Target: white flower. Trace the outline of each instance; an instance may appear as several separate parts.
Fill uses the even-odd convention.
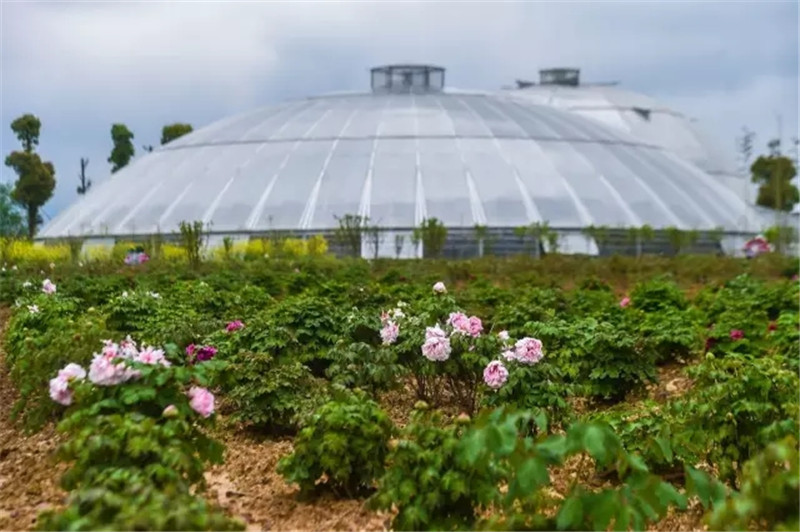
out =
[[[433,285],[433,291],[438,294],[445,293],[446,293],[446,288],[443,282],[439,281]]]
[[[508,331],[504,330],[498,333],[498,337],[501,341],[505,342],[509,340],[510,337]]]
[[[123,291],[122,296],[120,297],[126,298],[128,297],[128,293],[127,291]]]
[[[150,292],[149,295],[153,298],[158,299],[161,297],[159,293],[155,292]]]
[[[17,271],[18,269],[17,265],[13,265],[12,267],[12,271]]]
[[[22,283],[22,287],[25,288],[30,288],[32,285],[31,281],[26,281]]]
[[[27,307],[30,313],[33,314],[39,313],[40,311],[39,307],[37,305],[33,304],[34,305],[28,305]]]
[[[49,265],[49,266],[51,270],[55,268],[55,263],[51,262]]]

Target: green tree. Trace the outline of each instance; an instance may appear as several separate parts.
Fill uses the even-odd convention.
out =
[[[769,156],[760,156],[751,166],[752,182],[760,185],[758,191],[757,204],[780,211],[791,211],[794,205],[800,202],[800,192],[790,181],[798,174],[793,162],[790,158],[779,155],[771,155]]]
[[[35,116],[31,114],[26,114],[14,120],[11,124],[11,128],[24,147],[23,148],[26,153],[32,153],[35,146],[38,146],[41,126],[40,120]]]
[[[184,135],[191,133],[193,130],[192,124],[180,123],[176,123],[167,125],[162,128],[161,145],[166,144]]]
[[[123,124],[113,124],[111,130],[111,135],[114,146],[110,156],[107,161],[112,164],[112,174],[127,165],[135,152],[132,140],[134,137],[133,133]]]
[[[7,184],[0,184],[0,237],[18,237],[24,235],[26,230],[23,221],[22,215],[19,210],[18,205],[12,200],[12,187]]]
[[[422,241],[423,257],[438,258],[443,251],[447,236],[447,230],[443,223],[436,218],[424,219],[421,225],[413,230],[412,238],[413,244],[418,245]]]
[[[5,164],[13,169],[18,176],[18,179],[11,194],[12,199],[25,208],[27,213],[28,236],[33,239],[37,226],[40,222],[39,209],[52,196],[55,185],[55,171],[52,163],[42,161],[38,154],[25,152],[15,151],[5,158]]]

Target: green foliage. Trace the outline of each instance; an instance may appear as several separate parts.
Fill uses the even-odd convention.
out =
[[[504,530],[605,530],[611,525],[622,531],[631,527],[638,530],[665,515],[669,506],[685,507],[685,498],[673,487],[650,473],[641,459],[625,452],[619,440],[605,424],[577,424],[568,428],[565,434],[533,438],[527,429],[532,423],[541,428],[546,427],[546,418],[529,413],[497,409],[482,414],[470,427],[468,419],[442,428],[439,413],[427,414],[418,410],[388,457],[389,466],[371,503],[374,507],[398,509],[392,524],[394,530],[442,530],[486,528]],[[562,502],[549,497],[543,489],[550,484],[550,468],[561,466],[569,456],[586,454],[593,459],[599,472],[614,473],[622,483],[593,492],[573,483]],[[499,490],[501,484],[508,489]]]
[[[415,245],[422,243],[423,253],[426,258],[437,258],[441,256],[447,237],[447,229],[442,222],[435,218],[429,218],[422,221],[419,227],[415,228],[412,235],[412,240]]]
[[[39,517],[38,530],[67,531],[113,530],[212,531],[244,530],[243,523],[229,518],[221,511],[213,507],[201,497],[181,491],[166,491],[159,489],[150,482],[148,477],[140,471],[119,468],[109,471],[102,480],[98,479],[98,485],[77,490],[71,493],[67,500],[67,507],[59,512],[48,511]]]
[[[190,133],[194,130],[191,124],[183,123],[175,123],[166,125],[162,128],[161,145],[166,144],[180,137]]]
[[[34,149],[39,143],[39,139],[41,127],[41,122],[37,117],[31,114],[25,114],[15,119],[11,124],[11,128],[14,133],[22,144],[23,148],[26,153],[32,153]]]
[[[338,225],[334,236],[334,240],[338,245],[346,250],[351,257],[361,257],[362,235],[364,234],[368,219],[359,215],[347,214],[342,217],[336,217]]]
[[[780,357],[753,358],[745,355],[729,354],[721,359],[709,354],[703,363],[688,370],[695,382],[691,392],[674,405],[679,425],[689,432],[696,446],[702,449],[706,461],[717,467],[722,480],[733,481],[744,463],[753,456],[769,442],[798,431],[796,414],[800,406],[800,380],[796,372],[785,369]]]
[[[27,151],[14,151],[5,158],[5,165],[13,169],[18,177],[11,195],[12,199],[26,209],[27,213],[28,237],[32,239],[35,234],[37,226],[41,223],[39,212],[40,207],[51,198],[55,187],[55,170],[51,162],[43,162],[38,154]]]
[[[4,239],[9,237],[18,238],[24,235],[26,231],[22,216],[17,205],[12,198],[12,189],[10,185],[4,184],[0,184],[0,238]]]
[[[326,396],[323,385],[314,379],[307,368],[297,361],[276,362],[270,355],[243,351],[228,358],[230,365],[223,381],[223,389],[230,406],[232,419],[251,427],[273,431],[281,431],[295,429],[313,411],[316,406],[324,402]]]
[[[657,363],[688,360],[693,354],[700,351],[702,346],[702,337],[701,314],[694,309],[684,310],[669,309],[645,314],[639,330],[647,345],[655,354],[655,359]]]
[[[436,411],[428,412],[423,403],[412,415],[411,421],[403,430],[388,456],[386,474],[380,479],[378,491],[369,502],[373,507],[381,509],[397,508],[397,513],[392,522],[392,530],[439,530],[470,529],[476,521],[479,509],[488,506],[499,498],[497,487],[502,478],[502,471],[496,464],[485,458],[481,463],[467,459],[475,453],[467,454],[461,441],[466,427],[459,425],[442,426],[441,414]]]
[[[800,202],[800,193],[795,185],[791,181],[797,174],[793,161],[788,157],[777,155],[759,156],[750,167],[751,174],[751,181],[759,185],[758,194],[756,201],[758,205],[781,211],[791,211],[794,205]]]
[[[686,297],[675,282],[663,277],[658,277],[637,284],[631,292],[631,300],[634,307],[645,312],[653,312],[671,309],[683,310],[689,305]]]
[[[127,165],[135,152],[133,142],[134,134],[123,124],[112,124],[111,131],[111,136],[113,144],[113,149],[107,161],[112,164],[111,172],[114,173]]]
[[[744,464],[740,491],[733,494],[721,504],[717,504],[709,516],[709,524],[712,530],[746,530],[751,529],[792,531],[800,529],[800,474],[797,438],[790,436],[770,444],[766,448]]]
[[[204,226],[202,221],[195,221],[192,223],[181,221],[179,226],[180,230],[181,243],[186,253],[188,263],[195,269],[199,266],[201,259],[201,250],[205,242],[204,231]]]
[[[289,482],[298,484],[303,492],[311,492],[324,475],[326,486],[339,495],[353,496],[361,491],[371,488],[374,480],[382,474],[389,443],[394,428],[389,417],[374,401],[367,399],[363,393],[338,392],[332,401],[321,406],[311,417],[295,439],[293,453],[279,461],[278,470]]]

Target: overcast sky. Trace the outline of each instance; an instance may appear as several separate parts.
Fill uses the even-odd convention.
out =
[[[495,89],[521,78],[537,78],[538,69],[554,66],[580,66],[583,80],[619,80],[625,88],[645,93],[695,118],[733,156],[734,140],[744,125],[757,132],[756,146],[760,151],[778,133],[776,115],[781,114],[784,144],[798,135],[798,3],[761,0],[753,2],[598,2],[372,2],[368,3],[186,2],[45,2],[0,0],[1,147],[3,156],[19,146],[8,125],[20,114],[32,112],[43,121],[39,153],[56,165],[57,191],[45,210],[50,217],[75,199],[80,157],[90,158],[89,176],[98,183],[109,176],[110,124],[123,121],[135,134],[137,157],[143,144],[158,145],[161,125],[177,121],[189,122],[198,128],[230,114],[288,99],[332,91],[369,89],[368,67],[393,62],[429,62],[447,67],[447,85],[460,88]],[[3,165],[2,181],[12,181],[15,175]]]

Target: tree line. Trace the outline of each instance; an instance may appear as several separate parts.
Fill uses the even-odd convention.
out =
[[[24,114],[12,122],[10,127],[21,144],[21,150],[12,151],[5,159],[5,165],[13,170],[17,177],[13,185],[0,184],[0,237],[20,237],[26,234],[31,240],[35,235],[37,229],[42,222],[41,210],[45,203],[52,197],[56,182],[56,172],[52,163],[43,160],[36,151],[39,141],[42,126],[39,118],[32,114]],[[127,165],[135,154],[133,142],[134,135],[125,124],[116,123],[111,126],[112,151],[107,161],[111,164],[111,172],[114,173]],[[162,129],[161,146],[193,131],[192,125],[185,123],[166,124]],[[89,159],[81,156],[77,190],[78,195],[86,195],[93,183],[87,174]],[[153,146],[144,146],[144,151],[153,151]]]

